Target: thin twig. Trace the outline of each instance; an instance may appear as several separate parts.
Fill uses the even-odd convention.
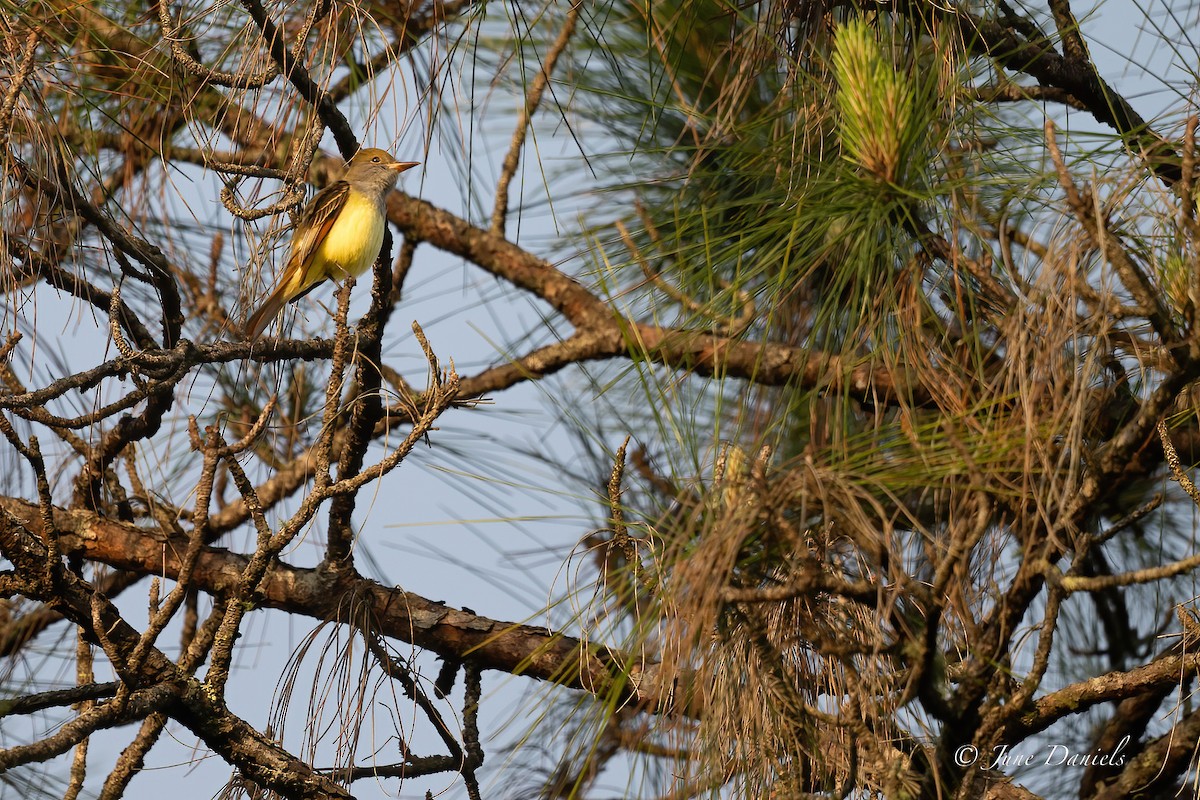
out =
[[[63,796],[63,800],[76,800],[81,793],[86,776],[87,755],[90,737],[85,737],[76,745],[67,788]],[[86,638],[83,630],[76,628],[76,685],[81,686],[93,685],[95,679],[92,647]],[[77,705],[77,711],[83,715],[93,710],[96,704],[95,700],[88,698],[80,701]]]
[[[333,481],[330,469],[333,439],[340,410],[350,338],[347,320],[351,293],[355,282],[352,277],[345,280],[336,295],[337,307],[335,318],[335,345],[331,361],[324,405],[321,432],[317,447],[318,470],[315,481],[317,487],[327,486]]]
[[[1093,244],[1113,267],[1125,288],[1133,298],[1177,365],[1184,366],[1190,358],[1189,353],[1179,346],[1183,338],[1172,321],[1170,313],[1163,304],[1161,294],[1152,283],[1146,273],[1107,226],[1098,208],[1099,198],[1089,191],[1081,193],[1070,173],[1057,142],[1053,120],[1047,119],[1044,126],[1046,144],[1071,210]]]
[[[169,4],[164,0],[160,0],[158,4],[160,28],[163,40],[169,43],[170,50],[172,57],[182,68],[196,76],[203,82],[241,90],[260,89],[274,79],[279,73],[279,66],[274,61],[262,72],[239,73],[216,70],[206,66],[194,58],[183,45],[183,35],[171,19]]]
[[[583,6],[582,0],[575,0],[569,8],[558,36],[543,60],[541,68],[534,77],[529,89],[498,179],[490,231],[499,235],[504,236],[509,205],[509,193],[510,185],[520,162],[520,158],[532,117],[537,111],[558,59],[568,44]]]

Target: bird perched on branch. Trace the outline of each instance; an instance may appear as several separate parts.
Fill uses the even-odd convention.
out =
[[[418,162],[400,162],[384,150],[369,147],[359,151],[350,161],[344,177],[322,189],[304,210],[294,232],[288,258],[274,290],[246,322],[245,333],[250,340],[257,339],[285,305],[298,299],[327,279],[339,282],[348,277],[357,277],[370,268],[380,253],[385,227],[385,198],[394,187],[401,173],[416,166]]]

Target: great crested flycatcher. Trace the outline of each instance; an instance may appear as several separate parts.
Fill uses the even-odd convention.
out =
[[[322,189],[304,210],[294,232],[288,258],[274,290],[246,322],[245,333],[250,340],[257,339],[285,305],[298,299],[328,278],[338,282],[352,276],[357,277],[370,268],[380,253],[385,227],[385,202],[387,194],[395,187],[400,173],[417,166],[418,162],[399,162],[383,149],[369,148],[359,151],[350,161],[344,177]]]

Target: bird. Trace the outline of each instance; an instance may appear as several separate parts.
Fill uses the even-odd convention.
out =
[[[349,161],[344,177],[321,190],[303,211],[294,231],[287,260],[274,289],[246,322],[245,333],[248,340],[255,341],[287,303],[296,301],[327,279],[339,282],[349,277],[357,277],[370,268],[380,253],[385,227],[385,202],[387,195],[395,186],[401,173],[418,166],[420,162],[400,162],[383,149],[366,148],[358,151]]]

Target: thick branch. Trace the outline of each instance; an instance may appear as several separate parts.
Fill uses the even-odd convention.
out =
[[[538,627],[494,620],[352,575],[292,567],[277,561],[267,572],[259,588],[261,605],[318,620],[337,619],[341,610],[353,606],[347,598],[368,604],[379,633],[460,661],[468,659],[481,667],[553,682],[604,697],[614,696],[655,711],[684,709],[683,688],[675,699],[672,681],[665,679],[659,665]],[[60,546],[64,554],[76,554],[124,570],[176,578],[188,540],[98,517],[90,512],[55,509],[54,522],[61,531]],[[191,578],[195,589],[220,594],[236,589],[250,558],[222,549],[206,548],[197,559]],[[15,498],[3,498],[0,505],[33,532],[40,528],[38,507]],[[694,713],[698,706],[696,698],[686,698],[688,712]]]

